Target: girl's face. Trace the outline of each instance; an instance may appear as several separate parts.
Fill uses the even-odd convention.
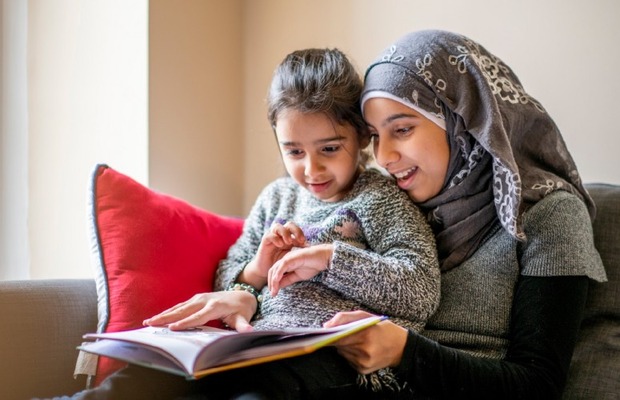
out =
[[[335,202],[341,200],[351,188],[360,169],[361,150],[368,143],[360,143],[355,128],[349,124],[340,125],[324,114],[320,113],[305,114],[291,108],[281,113],[278,117],[275,129],[276,135],[284,165],[288,173],[298,184],[306,189],[319,199],[328,202]]]
[[[409,197],[416,203],[424,202],[439,194],[446,178],[450,155],[450,150],[446,131],[416,111],[396,101],[383,98],[372,98],[364,103],[364,116],[369,126],[372,138],[374,154],[378,164],[387,170],[396,180],[399,187],[408,193]]]

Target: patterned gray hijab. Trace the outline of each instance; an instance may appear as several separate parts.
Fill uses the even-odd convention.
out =
[[[522,225],[522,215],[527,208],[555,190],[565,190],[577,195],[584,200],[593,219],[595,211],[594,203],[583,186],[575,164],[556,125],[539,102],[526,93],[517,77],[510,68],[480,45],[464,36],[444,31],[428,30],[408,34],[401,38],[370,65],[366,72],[362,102],[371,97],[390,97],[445,122],[451,152],[446,181],[440,193],[435,197],[419,205],[427,214],[436,236],[442,271],[459,265],[476,251],[498,219],[504,229],[518,240],[526,240]]]

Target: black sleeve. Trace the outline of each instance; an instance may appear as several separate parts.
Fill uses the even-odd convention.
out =
[[[439,344],[410,330],[402,361],[396,372],[417,398],[450,399],[470,398],[483,399],[559,399],[563,390],[586,301],[588,286],[588,278],[584,276],[534,277],[521,276],[517,284],[514,300],[510,334],[511,344],[504,359],[500,360],[480,358]]]

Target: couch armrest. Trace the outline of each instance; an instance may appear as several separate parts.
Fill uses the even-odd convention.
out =
[[[94,280],[63,279],[44,280],[0,281],[0,352],[2,360],[0,366],[0,390],[4,399],[28,399],[34,397],[47,397],[70,394],[82,390],[85,386],[85,378],[73,379],[73,372],[78,352],[76,348],[82,341],[81,336],[85,333],[95,331],[97,326],[97,297]]]

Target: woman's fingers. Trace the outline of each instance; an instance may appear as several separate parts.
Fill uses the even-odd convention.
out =
[[[366,374],[387,367],[394,367],[400,364],[408,334],[407,329],[393,323],[388,320],[341,339],[335,343],[337,350],[359,373]],[[363,311],[356,311],[352,312],[340,312],[323,325],[327,327],[339,325],[357,320],[372,315]]]
[[[332,327],[345,324],[351,322],[363,319],[369,317],[374,316],[366,311],[356,310],[358,311],[339,312],[334,315],[331,319],[324,323],[324,327]]]

